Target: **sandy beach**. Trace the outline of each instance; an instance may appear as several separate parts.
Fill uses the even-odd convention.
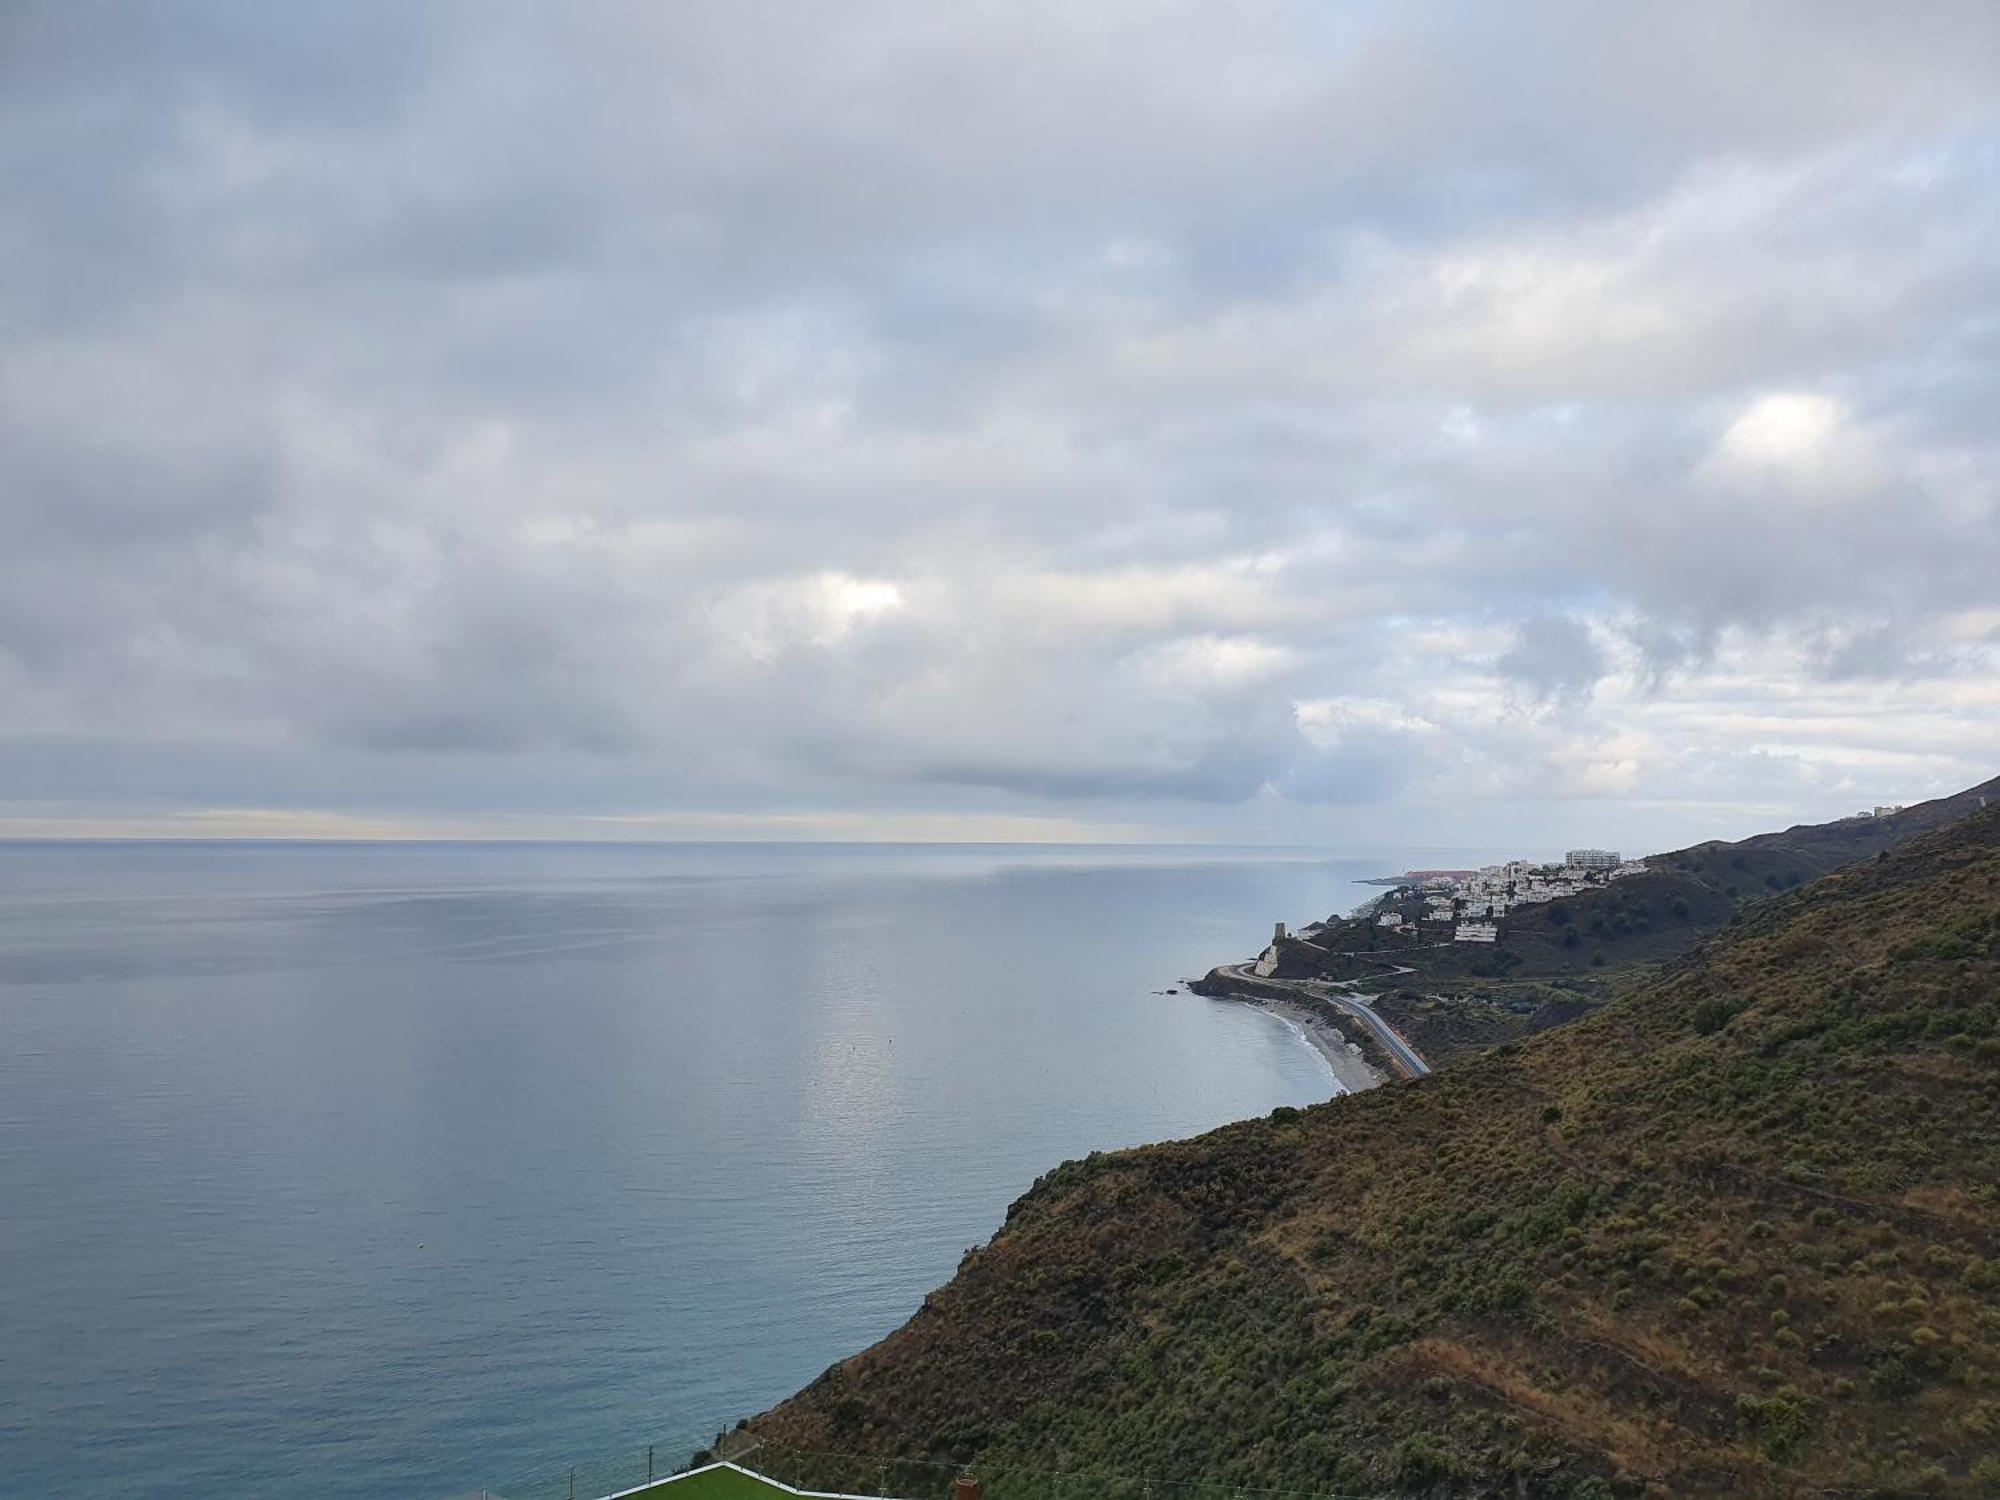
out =
[[[1277,1017],[1296,1030],[1325,1060],[1342,1093],[1356,1093],[1372,1088],[1384,1081],[1381,1073],[1349,1048],[1346,1038],[1334,1024],[1306,1005],[1273,997],[1241,995],[1233,998],[1255,1006]]]

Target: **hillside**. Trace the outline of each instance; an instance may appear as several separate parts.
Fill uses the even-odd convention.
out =
[[[1567,1026],[1481,1053],[1432,1077],[1228,1127],[1200,1138],[1067,1163],[1044,1177],[907,1325],[752,1424],[770,1439],[801,1447],[1352,1492],[1539,1495],[1993,1494],[2000,1485],[2000,959],[2000,806],[1745,910],[1741,920],[1665,977]]]
[[[1732,842],[1711,841],[1646,859],[1647,871],[1557,902],[1519,908],[1503,919],[1501,940],[1493,946],[1439,942],[1440,931],[1428,927],[1413,937],[1384,932],[1367,920],[1332,917],[1314,943],[1289,941],[1279,973],[1294,978],[1370,979],[1381,971],[1381,964],[1339,956],[1352,951],[1380,955],[1415,970],[1403,982],[1416,989],[1472,990],[1525,981],[1561,983],[1581,993],[1608,995],[1690,950],[1746,908],[1851,863],[1900,847],[1923,833],[1955,823],[1988,801],[2000,803],[2000,777],[1981,785],[1882,817],[1797,826]]]

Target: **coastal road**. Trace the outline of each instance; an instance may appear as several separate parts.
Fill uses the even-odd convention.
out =
[[[1309,998],[1325,1000],[1362,1023],[1381,1044],[1401,1071],[1411,1078],[1427,1075],[1431,1071],[1428,1065],[1408,1042],[1370,1007],[1324,987],[1316,988],[1304,982],[1270,977],[1259,977],[1249,972],[1250,964],[1221,966],[1222,973],[1250,984],[1270,985],[1291,990]]]

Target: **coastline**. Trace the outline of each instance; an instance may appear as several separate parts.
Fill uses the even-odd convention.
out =
[[[1295,1001],[1258,995],[1241,994],[1228,997],[1261,1010],[1286,1024],[1301,1036],[1324,1060],[1341,1093],[1352,1094],[1372,1089],[1385,1081],[1384,1075],[1360,1056],[1350,1050],[1347,1038],[1336,1025],[1306,1005]]]

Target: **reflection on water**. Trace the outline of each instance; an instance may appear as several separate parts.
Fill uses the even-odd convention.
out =
[[[1148,993],[1255,945],[1275,917],[1301,922],[1362,898],[1350,881],[1392,865],[1214,851],[724,846],[13,846],[0,846],[0,1461],[13,1493],[189,1496],[278,1490],[334,1497],[443,1494],[660,1433],[696,1434],[767,1404],[901,1321],[1038,1174],[1067,1156],[1196,1130],[1331,1091],[1319,1060],[1284,1027],[1244,1008]]]

